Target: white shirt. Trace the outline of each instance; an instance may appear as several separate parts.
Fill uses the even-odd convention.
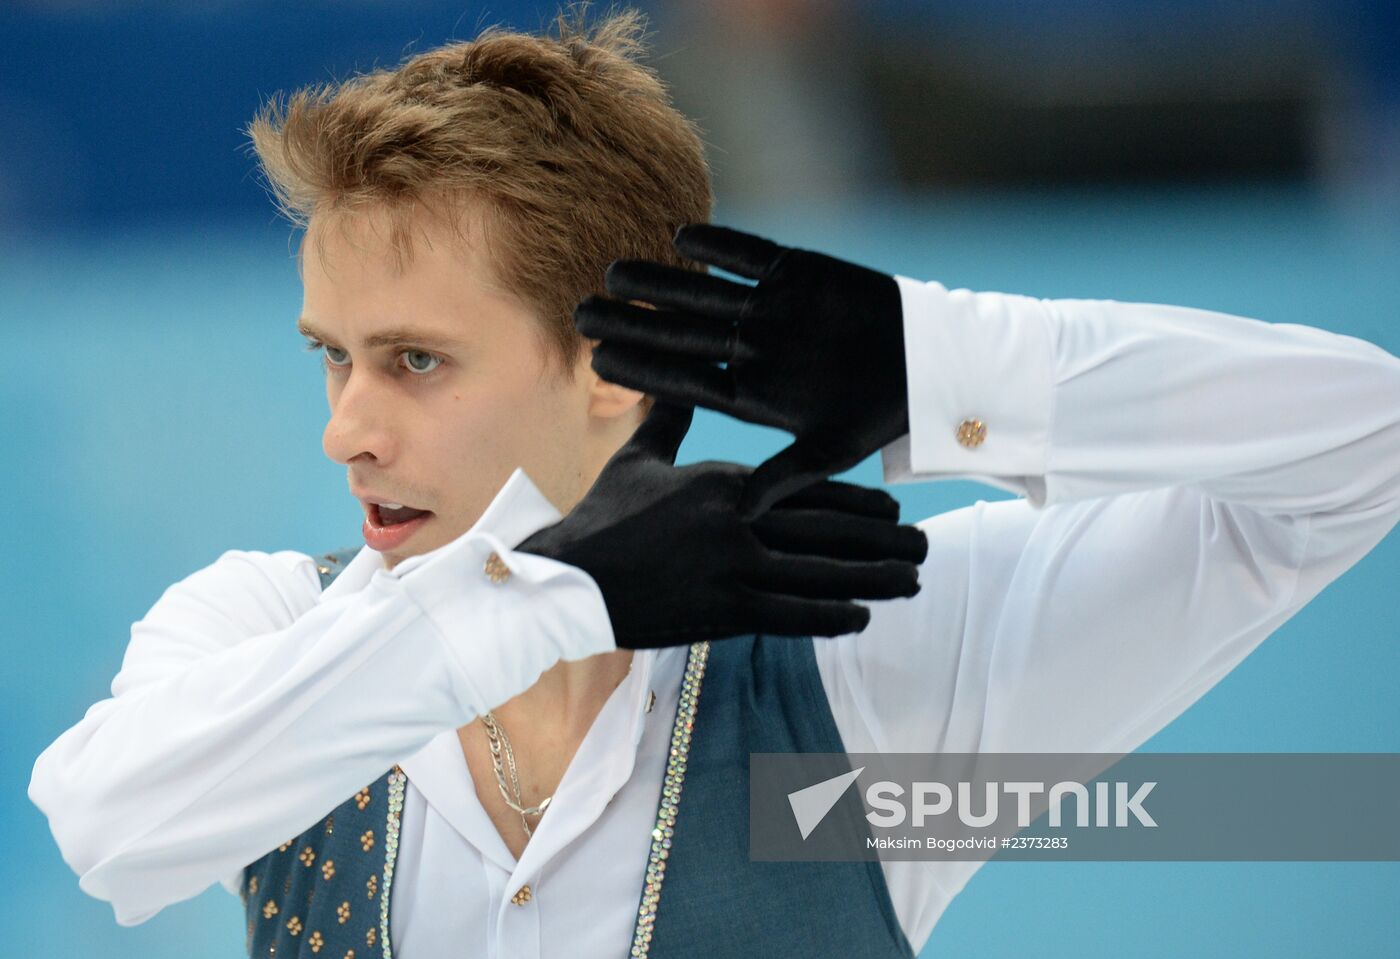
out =
[[[882,452],[886,482],[972,477],[1020,495],[924,519],[930,547],[916,598],[875,603],[865,632],[814,642],[821,678],[846,748],[857,751],[1130,751],[1178,715],[1311,598],[1375,546],[1400,518],[1400,360],[1369,342],[1320,330],[1171,306],[974,293],[901,278],[912,430]],[[365,548],[322,596],[312,559],[299,553],[232,552],[171,588],[136,625],[112,693],[38,757],[29,790],[85,892],[111,902],[119,924],[133,925],[221,880],[235,892],[241,868],[302,831],[397,761],[409,777],[392,910],[392,946],[404,959],[626,955],[634,924],[686,648],[640,651],[583,740],[532,840],[516,863],[479,804],[454,730],[530,686],[551,663],[615,649],[601,594],[583,571],[509,548],[560,515],[518,469],[474,527],[454,542],[385,571],[379,555]],[[898,920],[917,951],[978,863],[884,862]],[[987,424],[982,445],[962,446],[956,427],[970,417]],[[495,550],[513,571],[506,584],[490,583],[482,566]],[[535,895],[522,907],[509,900],[527,882]]]

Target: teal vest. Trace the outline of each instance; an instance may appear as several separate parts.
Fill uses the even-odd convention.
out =
[[[664,849],[665,867],[659,904],[639,928],[630,953],[661,959],[721,959],[738,955],[910,959],[914,953],[897,920],[879,862],[766,862],[749,860],[749,754],[763,752],[845,753],[818,671],[811,639],[751,635],[710,642],[684,774],[684,786],[673,834],[653,844]],[[375,779],[310,828],[245,868],[241,892],[246,911],[246,946],[250,956],[271,959],[367,959],[373,955],[391,959],[389,936],[392,882],[405,779],[397,765]],[[324,589],[355,553],[351,550],[323,556],[318,562]],[[650,876],[653,867],[639,861],[637,874]],[[628,956],[629,943],[619,943],[618,958]],[[638,914],[649,912],[644,892]]]

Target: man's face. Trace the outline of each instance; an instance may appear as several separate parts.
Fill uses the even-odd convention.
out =
[[[342,230],[313,216],[302,250],[302,333],[323,345],[330,416],[322,442],[328,457],[347,466],[350,489],[365,509],[365,538],[391,568],[404,558],[443,546],[473,525],[514,469],[519,466],[556,506],[566,512],[586,490],[590,378],[585,354],[571,383],[545,345],[538,320],[524,304],[504,291],[492,275],[482,249],[479,229],[467,230],[467,249],[436,221],[420,220],[426,232],[416,235],[412,261],[396,273],[388,241],[387,220],[358,215]],[[324,264],[314,243],[324,239]]]

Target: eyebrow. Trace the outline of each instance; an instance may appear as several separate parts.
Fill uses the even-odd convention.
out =
[[[371,349],[407,346],[425,347],[431,349],[447,349],[461,346],[461,342],[455,339],[408,326],[401,326],[382,331],[364,339],[362,345]],[[332,340],[304,319],[298,319],[298,330],[302,335],[323,342]]]

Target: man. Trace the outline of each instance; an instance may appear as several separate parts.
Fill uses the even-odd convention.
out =
[[[418,56],[399,69],[301,99],[252,133],[284,206],[307,217],[302,327],[325,354],[332,413],[324,443],[365,505],[367,546],[339,572],[302,554],[233,553],[172,588],[135,629],[114,693],[40,757],[31,789],[86,890],[114,902],[119,922],[133,923],[221,878],[244,898],[254,954],[549,955],[912,955],[976,866],[968,863],[748,863],[746,758],[751,751],[1128,751],[1163,727],[1386,534],[1400,514],[1400,361],[1352,337],[1175,307],[950,291],[711,227],[683,229],[672,248],[655,225],[708,219],[703,161],[652,79],[633,65],[626,19],[556,42],[502,34]],[[902,571],[921,556],[875,499],[822,480],[879,449],[889,482],[971,475],[1025,496],[927,518],[917,596]],[[671,403],[696,403],[794,433],[794,446],[755,471],[667,466],[685,427]],[[578,309],[578,330],[602,344],[578,357],[569,311],[617,258],[607,290]],[[754,279],[752,288],[681,269],[690,260]],[[580,361],[552,379],[546,342]],[[643,390],[658,404],[634,435]],[[740,589],[724,572],[733,556],[747,579]],[[787,561],[756,556],[750,534]]]
[[[647,255],[681,263],[669,249],[675,227],[709,213],[710,190],[699,140],[651,73],[633,62],[639,18],[627,14],[601,24],[591,39],[564,28],[560,41],[497,32],[415,58],[401,69],[268,106],[249,131],[281,202],[308,223],[300,329],[324,355],[331,416],[323,440],[364,507],[366,548],[342,570],[334,557],[233,552],[169,590],[136,627],[111,699],[99,704],[38,759],[31,790],[86,891],[113,902],[119,922],[134,923],[220,879],[248,900],[250,946],[338,950],[337,933],[372,949],[389,896],[389,861],[380,893],[341,894],[356,872],[334,848],[302,844],[282,859],[274,848],[315,820],[368,855],[398,846],[384,831],[383,798],[360,788],[401,759],[409,773],[404,821],[422,840],[402,857],[395,921],[408,923],[407,948],[431,955],[454,929],[423,918],[480,883],[499,882],[586,828],[627,776],[612,748],[654,711],[646,752],[660,759],[688,661],[703,669],[706,641],[762,633],[785,642],[860,631],[871,612],[853,601],[912,596],[927,545],[922,532],[897,525],[898,506],[888,494],[837,483],[814,484],[756,519],[735,510],[748,469],[724,463],[671,466],[691,413],[599,379],[570,314],[618,256]],[[594,840],[621,883],[640,883],[653,824],[627,829],[639,810],[654,818],[661,777],[639,778]],[[290,875],[278,891],[266,873],[290,862],[327,885],[315,912],[291,908]],[[637,910],[637,896],[614,900],[611,925],[575,907],[570,920],[626,940]],[[556,874],[544,903],[592,892],[598,868]],[[475,821],[486,840],[459,818],[473,792]],[[377,818],[371,827],[349,830],[350,810]],[[644,846],[629,858],[616,840],[625,833]]]

